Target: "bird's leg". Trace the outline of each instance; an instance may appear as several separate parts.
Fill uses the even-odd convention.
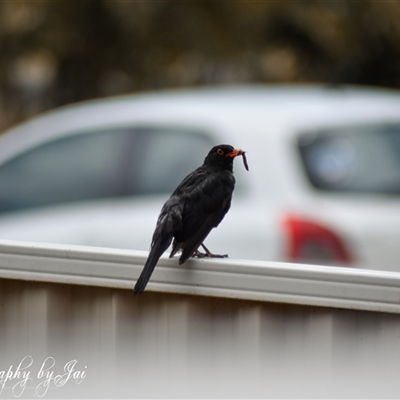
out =
[[[204,258],[227,258],[228,256],[227,254],[223,255],[215,254],[211,253],[206,246],[202,243],[201,246],[205,251],[205,253],[202,253],[198,250],[197,249],[193,255],[193,257]]]
[[[207,257],[214,258],[227,258],[228,256],[228,254],[221,255],[217,254],[214,254],[210,252],[206,246],[202,243],[201,245],[205,251],[207,256]]]
[[[193,253],[192,257],[195,258],[195,257],[198,258],[203,258],[207,257],[207,254],[205,253],[203,253],[198,250],[197,250]]]

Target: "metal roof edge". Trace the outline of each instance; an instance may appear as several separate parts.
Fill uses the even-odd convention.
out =
[[[246,300],[339,308],[394,313],[400,313],[400,273],[349,268],[299,264],[225,259],[191,260],[182,266],[178,265],[177,258],[172,259],[162,256],[146,290],[163,292],[239,299]],[[0,278],[37,281],[128,289],[132,289],[136,280],[142,269],[148,252],[105,248],[9,241],[0,241]]]

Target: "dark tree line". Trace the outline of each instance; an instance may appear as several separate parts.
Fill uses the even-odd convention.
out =
[[[265,82],[315,82],[364,84],[400,88],[400,3],[391,1],[260,1],[127,1],[83,0],[77,1],[0,2],[0,129],[47,109],[76,101],[124,93],[167,88],[213,84]]]

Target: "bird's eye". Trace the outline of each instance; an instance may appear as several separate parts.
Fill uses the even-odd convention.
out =
[[[223,155],[224,153],[224,152],[220,147],[217,151],[218,156],[219,155]]]

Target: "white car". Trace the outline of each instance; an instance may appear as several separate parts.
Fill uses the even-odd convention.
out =
[[[302,262],[400,271],[400,94],[395,91],[366,88],[310,86],[242,86],[195,89],[134,95],[81,103],[50,112],[16,127],[0,136],[0,239],[33,241],[148,250],[155,225],[161,206],[184,176],[200,165],[213,145],[226,143],[245,150],[251,171],[245,171],[241,158],[235,159],[234,168],[237,183],[231,209],[218,228],[211,232],[205,243],[214,253],[228,253],[231,258]]]

